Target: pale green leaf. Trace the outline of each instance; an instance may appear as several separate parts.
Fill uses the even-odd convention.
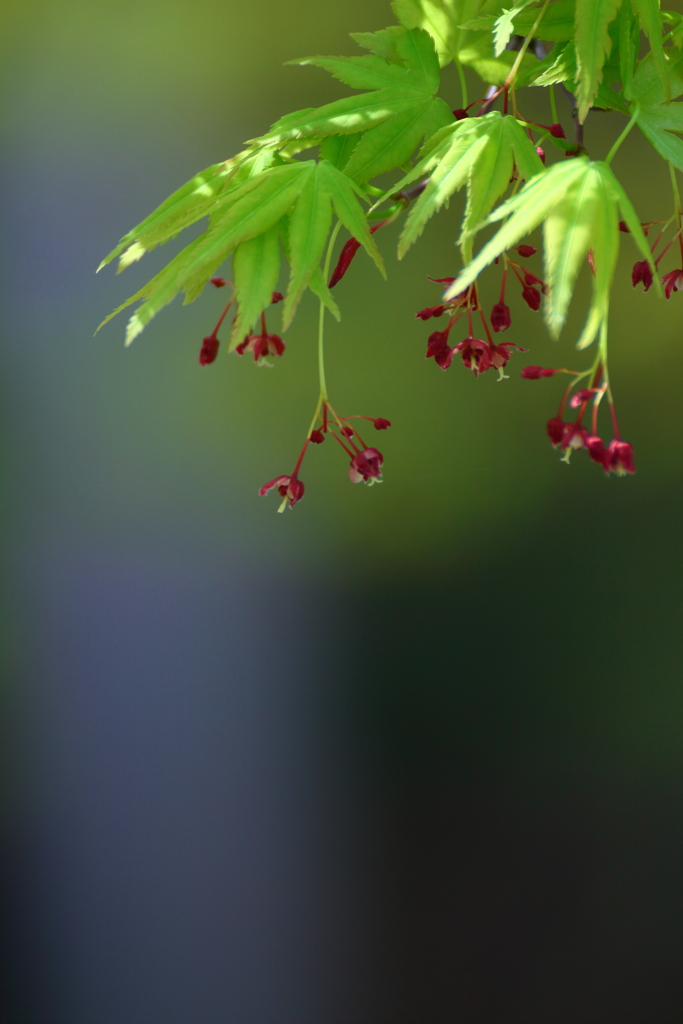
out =
[[[630,98],[630,88],[637,58],[639,35],[638,27],[633,12],[630,0],[623,0],[619,15],[619,32],[618,37],[620,69],[620,74],[623,91],[626,97]]]
[[[568,40],[574,38],[575,10],[575,0],[558,0],[548,5],[537,32],[537,37],[541,39],[554,42]],[[515,19],[515,28],[517,33],[524,36],[528,35],[536,21],[538,10],[526,10]]]
[[[341,318],[341,313],[327,284],[324,279],[322,269],[318,265],[311,275],[309,282],[309,289],[321,300],[338,322]]]
[[[673,102],[650,107],[642,104],[638,118],[638,125],[645,124],[649,127],[663,130],[683,132],[683,103]]]
[[[235,289],[238,313],[233,326],[230,344],[231,351],[248,335],[261,313],[270,303],[278,282],[280,269],[279,224],[275,224],[267,231],[238,245],[234,252],[232,260],[232,278]]]
[[[406,29],[402,26],[391,26],[385,29],[373,32],[350,33],[352,39],[360,46],[385,59],[398,64],[404,63],[397,50],[397,44],[400,37],[405,34]]]
[[[482,270],[496,259],[507,249],[516,244],[539,225],[571,186],[586,173],[587,161],[583,156],[569,161],[556,164],[534,178],[514,197],[503,204],[489,216],[488,223],[509,218],[496,234],[464,269],[445,294],[449,299],[471,286]]]
[[[289,234],[291,273],[283,310],[283,331],[290,325],[302,295],[322,256],[332,220],[332,208],[330,194],[326,187],[327,174],[320,175],[318,167],[307,179],[289,216]]]
[[[638,17],[642,29],[650,43],[652,58],[664,91],[664,99],[668,100],[672,97],[666,57],[662,41],[662,24],[659,0],[631,0],[633,8]]]
[[[129,247],[136,246],[136,250],[123,262],[128,265],[159,244],[175,236],[185,227],[201,219],[209,213],[217,198],[234,177],[242,162],[251,154],[252,150],[246,150],[230,160],[213,165],[197,175],[166,199],[157,209],[123,237],[118,244],[100,264],[98,271]]]
[[[366,216],[358,201],[357,195],[363,195],[350,179],[331,164],[325,161],[321,161],[318,172],[325,187],[330,194],[336,215],[349,232],[362,245],[373,260],[382,274],[386,276],[383,261],[367,222]]]
[[[610,292],[620,247],[620,237],[616,195],[613,186],[613,176],[609,167],[603,163],[596,163],[593,167],[593,173],[597,178],[595,212],[592,227],[592,243],[594,272],[592,300],[585,326],[577,344],[579,350],[588,347],[594,340],[602,323],[608,315]]]
[[[683,140],[670,133],[652,125],[644,111],[638,119],[638,126],[657,152],[666,160],[670,162],[680,170],[683,170]]]
[[[493,47],[495,56],[499,57],[506,48],[515,30],[515,20],[522,12],[533,0],[522,0],[522,2],[509,10],[503,10],[503,13],[495,20],[493,31]]]
[[[423,138],[453,120],[451,112],[443,101],[430,99],[394,117],[365,133],[355,149],[345,169],[346,174],[358,182],[363,182],[405,163],[421,143]]]
[[[320,147],[320,155],[321,159],[327,160],[340,170],[344,170],[345,167],[361,137],[361,133],[356,133],[352,135],[337,135],[327,136],[323,141]]]
[[[336,78],[352,88],[362,90],[377,90],[398,88],[403,91],[415,94],[413,102],[420,96],[430,96],[433,90],[426,81],[422,74],[416,74],[408,69],[376,56],[326,57],[321,56],[290,60],[288,64],[305,66],[309,65],[319,67],[326,70]]]
[[[421,91],[427,95],[435,95],[439,88],[440,82],[440,67],[433,40],[428,32],[420,28],[415,28],[397,39],[397,52],[409,67],[411,76],[420,84]]]
[[[576,14],[575,45],[577,65],[577,99],[579,120],[583,121],[592,105],[603,77],[603,66],[607,57],[611,51],[612,41],[607,27],[616,17],[621,0],[576,0]]]
[[[482,33],[468,35],[467,39],[458,52],[458,57],[461,63],[472,68],[487,83],[498,86],[505,82],[518,55],[515,51],[504,51],[498,58],[494,55],[491,31]],[[536,59],[527,52],[524,56],[519,71],[524,74],[533,69],[537,63]]]
[[[482,6],[482,0],[393,0],[392,7],[401,24],[408,29],[422,28],[432,36],[440,62],[443,65],[457,58],[463,33],[459,27],[465,22],[474,18]]]

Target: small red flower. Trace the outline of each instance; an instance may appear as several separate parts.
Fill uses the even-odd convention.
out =
[[[509,308],[504,302],[499,302],[492,307],[490,318],[492,328],[496,332],[506,331],[511,325],[511,317]]]
[[[285,349],[285,345],[279,336],[272,334],[249,335],[235,350],[241,356],[246,351],[254,353],[254,361],[264,360],[267,355],[273,355],[282,356]]]
[[[219,339],[213,336],[204,337],[199,356],[199,362],[202,366],[211,364],[215,361],[219,348]]]
[[[642,283],[644,287],[644,291],[647,292],[653,283],[653,275],[651,267],[648,261],[639,261],[634,264],[632,271],[632,284],[635,288],[637,284]]]
[[[438,306],[426,308],[416,313],[415,317],[425,321],[433,317],[436,318],[441,316],[446,308],[442,305],[436,305]]]
[[[277,291],[272,292],[271,304],[276,304],[283,301],[283,295]]]
[[[537,311],[539,310],[541,303],[541,294],[538,289],[532,286],[526,286],[522,292],[522,297],[527,304],[532,310]]]
[[[382,418],[377,418],[373,420],[374,426],[376,430],[384,430],[391,427],[391,422],[386,419]]]
[[[619,226],[619,231],[625,233],[630,233],[630,230],[625,222],[626,221],[621,220],[619,223],[618,228]]]
[[[447,332],[436,331],[431,334],[428,339],[426,358],[435,358],[445,350],[449,350],[448,340],[448,336]]]
[[[585,446],[586,440],[589,435],[587,429],[580,424],[576,423],[565,424],[565,429],[561,444],[563,449],[570,448],[576,450]]]
[[[561,124],[554,124],[550,126],[550,134],[555,138],[566,139],[566,136]]]
[[[469,337],[453,348],[453,353],[458,352],[461,354],[463,362],[466,368],[472,370],[477,377],[491,367],[491,349],[487,343],[479,339]]]
[[[683,291],[683,270],[678,269],[668,273],[663,276],[662,281],[665,287],[665,295],[667,299],[669,299],[673,291]]]
[[[262,486],[259,490],[259,495],[263,496],[276,487],[282,497],[287,499],[290,509],[303,497],[305,488],[303,483],[294,476],[286,476],[282,475]]]
[[[527,258],[532,256],[537,253],[537,249],[531,246],[523,244],[515,248],[520,257]]]
[[[562,443],[567,425],[559,418],[554,418],[549,420],[546,426],[547,432],[553,447],[557,447]]]
[[[368,448],[363,451],[356,454],[352,460],[349,470],[349,476],[352,482],[357,483],[362,481],[368,483],[381,482],[381,471],[383,463],[383,455],[375,448]]]
[[[591,459],[598,464],[601,465],[605,472],[609,474],[610,470],[609,458],[607,450],[601,438],[596,435],[590,435],[585,438],[585,446]]]
[[[458,108],[452,111],[453,115],[456,120],[460,120],[465,119],[469,117],[467,110],[462,108]]]
[[[551,377],[556,373],[561,371],[550,368],[545,368],[535,365],[531,365],[524,368],[521,372],[521,377],[524,379],[535,380],[546,377]]]
[[[539,157],[544,165],[546,164],[546,156],[545,152],[543,148],[537,145],[536,150]]]
[[[575,409],[580,407],[585,402],[592,400],[596,395],[600,393],[600,389],[592,388],[580,390],[573,395],[570,402],[570,406]]]
[[[325,435],[321,429],[317,429],[311,432],[310,439],[311,443],[319,444],[323,443],[325,439]]]
[[[341,428],[341,433],[350,440],[354,435],[354,431],[351,427],[345,426]]]
[[[209,280],[216,288],[223,288],[226,284],[226,280],[221,277],[214,277]]]
[[[609,462],[609,468],[620,476],[627,474],[635,474],[635,469],[633,448],[631,444],[620,440],[612,440],[609,445],[607,451],[607,458]]]
[[[511,355],[510,348],[516,348],[519,352],[527,351],[512,342],[508,342],[490,346],[490,365],[500,371],[502,380],[502,370],[509,360]]]

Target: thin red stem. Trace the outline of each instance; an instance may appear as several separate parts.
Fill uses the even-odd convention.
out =
[[[227,304],[216,325],[212,333],[211,337],[215,339],[220,328],[234,300],[234,296]]]
[[[493,340],[487,324],[486,319],[480,307],[479,309],[480,316],[487,336],[487,339],[490,345],[494,345]]]

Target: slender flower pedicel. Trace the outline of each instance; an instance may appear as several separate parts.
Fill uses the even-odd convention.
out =
[[[446,387],[487,386],[491,369],[501,382],[527,346],[532,314],[540,313],[555,341],[564,329],[581,268],[592,292],[576,348],[588,354],[583,369],[547,367],[541,351],[520,371],[523,381],[568,380],[545,431],[564,461],[586,457],[611,477],[635,473],[633,446],[619,434],[607,345],[611,293],[621,243],[632,253],[631,284],[648,294],[645,302],[683,291],[683,211],[676,174],[683,168],[679,137],[683,124],[683,15],[660,9],[659,0],[530,0],[513,6],[497,0],[467,4],[423,0],[393,0],[399,25],[354,36],[364,52],[353,57],[310,57],[291,62],[327,70],[357,94],[285,115],[238,154],[203,170],[123,238],[102,265],[119,258],[121,270],[192,225],[205,221],[205,229],[117,311],[139,302],[126,328],[128,345],[177,293],[194,302],[208,285],[231,294],[213,330],[201,341],[199,365],[225,364],[226,354],[251,355],[256,366],[277,366],[302,297],[308,289],[319,302],[317,338],[289,334],[287,344],[306,347],[318,368],[318,398],[293,471],[262,486],[260,494],[280,493],[280,511],[300,503],[305,491],[299,472],[311,451],[334,452],[354,484],[381,482],[385,456],[368,441],[368,430],[385,431],[392,423],[383,417],[338,415],[329,399],[324,356],[325,316],[340,318],[351,278],[374,267],[387,274],[378,241],[386,247],[389,226],[400,221],[399,259],[417,242],[433,215],[462,213],[461,224],[452,226],[459,250],[415,318],[425,324],[427,366],[413,348],[415,372],[449,371]],[[663,220],[642,222],[611,165],[636,128],[664,159],[673,201]],[[530,116],[527,87],[546,90],[546,114]],[[588,153],[583,127],[593,108],[599,111]],[[441,85],[441,69],[453,61],[459,85]],[[280,284],[283,259],[289,270],[288,285]],[[558,112],[559,88],[570,102]],[[601,138],[602,125],[622,123]],[[534,233],[543,228],[543,254]],[[471,372],[469,386],[459,366]]]

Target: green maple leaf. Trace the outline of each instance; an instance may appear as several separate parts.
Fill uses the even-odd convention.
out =
[[[496,19],[493,29],[493,38],[494,56],[499,57],[506,48],[515,30],[515,20],[533,0],[523,0],[520,4],[508,10],[503,10],[503,13]]]
[[[577,102],[579,119],[583,122],[596,97],[603,75],[603,66],[611,51],[612,43],[608,28],[617,15],[622,0],[576,0],[575,33],[574,39],[577,64]]]
[[[673,103],[651,106],[644,106],[639,109],[637,123],[639,128],[658,153],[677,168],[683,171],[683,141],[670,132],[683,132],[683,103]]]
[[[667,68],[667,60],[662,41],[662,23],[659,0],[631,0],[633,9],[637,16],[643,31],[649,40],[652,58],[664,90],[664,97],[667,101],[671,97],[669,76]]]
[[[487,215],[507,187],[515,164],[523,177],[528,179],[543,171],[543,165],[534,147],[516,119],[494,111],[482,117],[459,122],[442,130],[426,147],[427,152],[412,171],[402,179],[393,191],[397,191],[416,180],[429,176],[427,187],[410,210],[399,244],[400,259],[422,232],[427,221],[464,185],[468,184],[468,201],[463,228],[462,239],[467,257],[471,248],[471,232]]]
[[[593,341],[608,310],[609,294],[620,245],[619,210],[642,254],[656,272],[651,253],[637,215],[623,189],[607,164],[581,158],[557,164],[528,183],[520,193],[505,203],[489,217],[489,223],[505,219],[505,223],[464,270],[445,294],[450,298],[469,287],[485,267],[543,222],[545,271],[548,295],[545,307],[546,320],[552,335],[556,338],[564,325],[577,274],[588,253],[592,249],[595,274],[593,281],[593,297],[586,324],[578,343],[580,348],[586,347]]]
[[[366,132],[360,144],[365,145],[350,173],[358,180],[380,173],[377,169],[398,156],[403,163],[426,132],[452,118],[449,107],[435,96],[439,86],[439,65],[431,38],[425,31],[413,30],[396,37],[396,51],[403,64],[394,63],[376,55],[356,57],[316,57],[300,59],[289,63],[323,67],[351,88],[373,90],[282,119],[274,125],[266,136],[254,141],[262,145],[277,146],[296,138],[351,134]],[[392,155],[384,152],[395,127],[397,140]],[[395,123],[374,137],[371,131],[386,121]],[[400,114],[406,117],[393,122]]]
[[[290,62],[324,68],[352,88],[375,90],[356,97],[350,97],[278,122],[260,142],[266,145],[279,145],[289,139],[363,133],[345,167],[345,173],[358,182],[363,182],[406,162],[424,138],[452,120],[452,113],[446,104],[435,96],[439,86],[439,65],[431,37],[422,30],[404,31],[391,34],[391,45],[400,64],[377,55],[354,57],[312,57]]]
[[[551,3],[544,14],[537,32],[538,38],[555,42],[573,39],[574,32],[575,0],[557,0],[559,2]],[[502,12],[502,5],[497,4],[495,12],[488,12],[485,8],[481,16],[463,24],[462,28],[470,30],[486,30],[492,33],[495,29],[496,23]],[[526,36],[532,29],[538,14],[538,6],[531,11],[526,10],[516,15],[514,19],[515,30],[518,34]]]
[[[393,0],[392,7],[401,24],[410,30],[417,28],[427,31],[432,37],[440,62],[442,66],[457,58],[463,42],[462,24],[474,18],[483,6],[483,0]]]

